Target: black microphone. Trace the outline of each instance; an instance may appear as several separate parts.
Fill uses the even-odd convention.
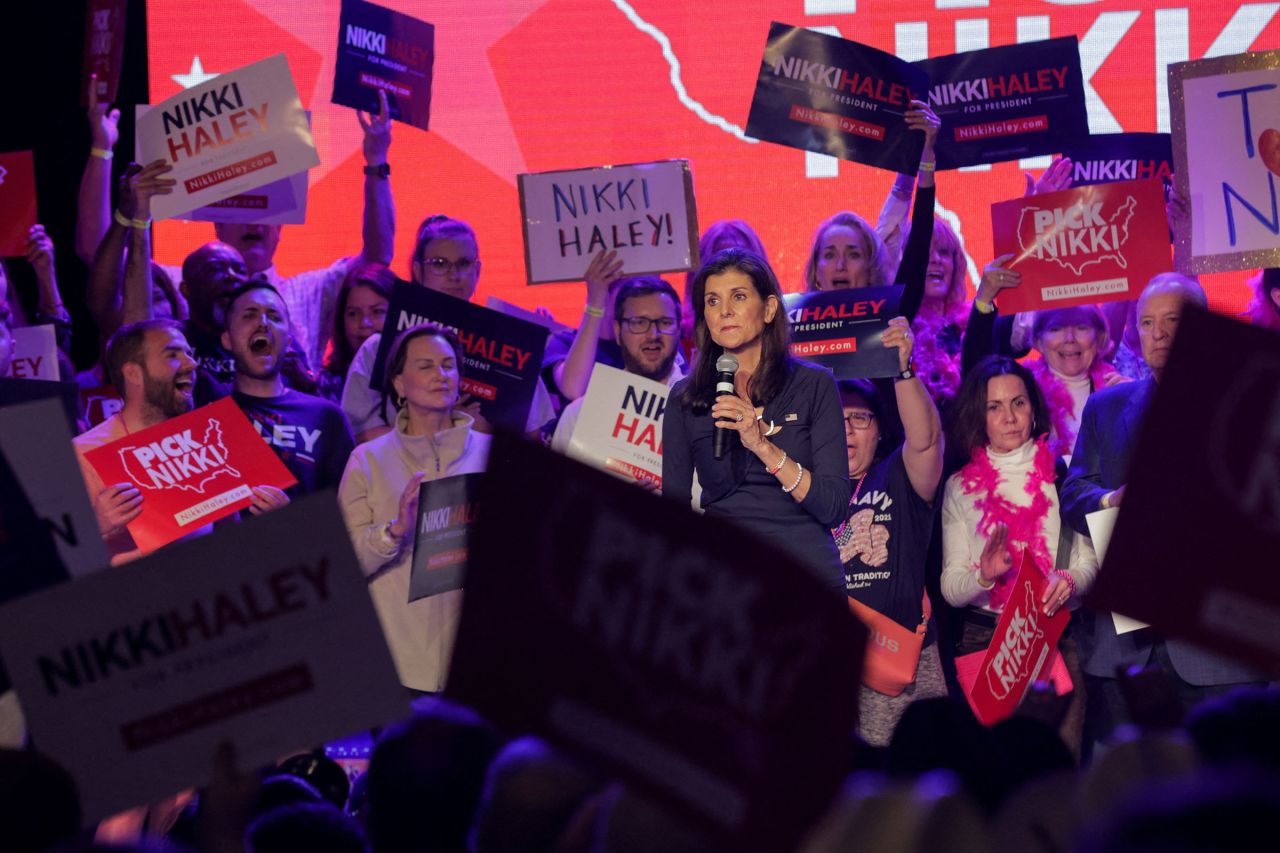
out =
[[[734,355],[725,353],[718,358],[715,365],[717,373],[716,384],[716,396],[735,395],[735,375],[739,367],[738,359]],[[728,430],[716,427],[713,446],[714,458],[718,460],[724,456],[728,437]]]

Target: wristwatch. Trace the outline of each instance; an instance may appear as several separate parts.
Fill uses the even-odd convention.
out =
[[[915,378],[916,374],[912,365],[910,363],[906,369],[898,374],[896,378],[897,381],[906,381]]]
[[[390,167],[388,163],[383,163],[376,165],[366,165],[363,170],[364,174],[368,176],[372,176],[387,179],[390,174]]]

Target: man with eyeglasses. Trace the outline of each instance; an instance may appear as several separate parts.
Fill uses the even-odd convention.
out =
[[[660,277],[638,276],[618,280],[613,303],[613,341],[620,354],[621,367],[626,371],[669,386],[683,377],[684,372],[676,362],[681,318],[681,302],[674,288]],[[552,448],[560,452],[566,452],[583,403],[583,398],[579,397],[568,404],[563,411],[552,439]]]

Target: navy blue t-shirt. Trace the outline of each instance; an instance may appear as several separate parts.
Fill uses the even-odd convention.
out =
[[[234,390],[232,397],[280,459],[297,479],[299,483],[286,491],[294,498],[317,491],[338,486],[354,444],[351,429],[344,414],[338,406],[327,400],[289,389],[282,395],[270,398],[254,397]]]

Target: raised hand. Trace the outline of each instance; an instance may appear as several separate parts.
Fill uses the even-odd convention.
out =
[[[131,163],[127,168],[119,183],[119,207],[122,214],[133,219],[146,220],[150,219],[150,203],[153,196],[170,194],[177,181],[166,176],[172,172],[173,167],[161,158],[143,166]]]
[[[976,295],[976,300],[990,305],[1002,289],[1021,285],[1021,273],[1004,266],[1015,258],[1015,254],[1006,254],[996,258],[985,267]]]
[[[91,147],[112,151],[119,138],[118,124],[120,117],[120,109],[110,109],[108,104],[99,104],[97,96],[97,75],[92,73],[89,86],[87,112],[91,136]]]
[[[1025,197],[1062,190],[1070,188],[1073,180],[1073,162],[1069,158],[1059,157],[1054,160],[1037,181],[1030,172],[1025,172],[1024,176],[1026,184],[1024,193]]]
[[[35,224],[30,229],[28,235],[26,257],[28,261],[35,269],[38,277],[46,278],[54,273],[54,247],[52,241],[41,224]]]
[[[1008,526],[1003,523],[997,523],[994,527],[991,537],[984,547],[980,560],[980,572],[981,578],[989,583],[1008,572],[1012,568],[1013,562],[1012,554],[1008,544]]]
[[[379,113],[375,115],[371,113],[367,114],[357,109],[357,117],[364,132],[363,143],[363,151],[366,163],[370,165],[386,164],[391,140],[391,121],[386,93],[379,89]]]
[[[594,307],[603,307],[607,299],[609,287],[623,275],[623,264],[614,250],[602,250],[591,259],[584,277],[587,288],[587,304]]]
[[[417,472],[410,477],[400,498],[397,518],[392,524],[389,531],[391,536],[398,541],[402,540],[404,536],[413,530],[417,522],[417,514],[421,484],[425,476],[425,472]]]
[[[888,327],[882,336],[882,344],[887,348],[894,348],[898,350],[899,369],[902,373],[907,370],[911,363],[914,339],[908,322],[905,317],[893,317],[889,321]]]

